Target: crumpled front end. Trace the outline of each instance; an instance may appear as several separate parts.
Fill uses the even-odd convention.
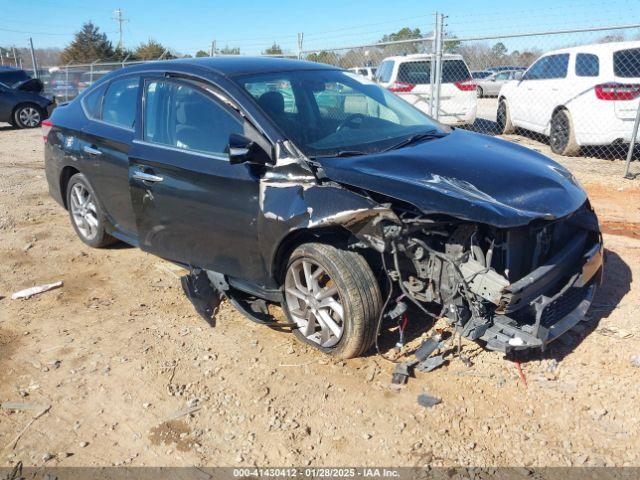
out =
[[[536,220],[525,226],[510,228],[498,228],[488,225],[458,220],[444,216],[425,216],[408,210],[399,214],[402,226],[389,224],[383,228],[385,240],[388,274],[403,296],[427,313],[436,312],[433,316],[445,316],[461,335],[473,340],[484,340],[489,349],[505,352],[535,348],[541,349],[584,319],[600,279],[603,263],[603,247],[597,217],[586,201],[579,209],[567,216],[553,220]]]

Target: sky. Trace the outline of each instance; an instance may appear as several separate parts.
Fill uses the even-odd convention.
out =
[[[257,54],[276,41],[285,51],[296,52],[298,32],[304,32],[303,50],[355,45],[377,41],[381,36],[406,26],[431,32],[436,11],[446,14],[446,31],[461,37],[468,37],[559,29],[640,23],[640,0],[617,0],[610,2],[587,0],[509,0],[400,0],[322,0],[318,1],[290,0],[252,1],[156,0],[152,2],[139,0],[0,0],[0,46],[26,47],[30,35],[36,47],[65,47],[84,21],[92,20],[116,45],[118,41],[118,28],[113,10],[120,7],[126,20],[123,27],[125,46],[131,49],[151,37],[180,53],[193,55],[198,50],[208,51],[213,39],[218,47],[240,47],[242,53]],[[503,42],[511,49],[522,49],[537,46],[555,48],[551,43],[578,43],[586,36],[592,37],[596,34],[581,34],[554,39],[542,38],[517,39]]]

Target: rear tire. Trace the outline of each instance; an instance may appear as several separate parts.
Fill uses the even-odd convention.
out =
[[[557,154],[565,156],[574,156],[578,155],[580,151],[580,147],[577,143],[571,117],[568,111],[564,110],[559,110],[553,115],[550,126],[550,130],[549,143],[552,151]]]
[[[39,127],[44,117],[42,110],[37,105],[31,104],[24,104],[17,107],[13,113],[13,124],[18,128],[22,129]]]
[[[497,125],[499,134],[512,134],[515,132],[515,128],[512,122],[508,105],[505,99],[500,99],[497,111],[496,120]]]
[[[370,267],[362,256],[352,251],[341,250],[329,245],[314,243],[300,245],[290,256],[285,277],[283,309],[289,321],[300,326],[293,331],[297,338],[333,356],[345,359],[360,356],[370,349],[375,339],[378,317],[382,303],[381,295],[378,283]]]
[[[112,244],[117,241],[105,231],[105,226],[107,222],[105,215],[94,191],[86,177],[82,173],[77,173],[70,178],[67,185],[66,196],[66,204],[68,208],[70,219],[74,229],[79,238],[86,244],[95,248],[101,248]]]
[[[477,98],[483,98],[483,91],[482,87],[478,86],[477,87]]]

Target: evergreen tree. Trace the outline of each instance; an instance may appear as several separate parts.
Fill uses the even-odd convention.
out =
[[[81,30],[75,34],[74,40],[65,48],[61,54],[61,61],[66,64],[71,63],[89,63],[98,60],[104,61],[113,59],[115,53],[112,43],[108,39],[105,33],[101,33],[98,27],[90,21],[83,25]]]

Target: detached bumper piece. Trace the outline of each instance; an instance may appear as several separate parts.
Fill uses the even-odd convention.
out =
[[[539,267],[521,280],[507,287],[504,305],[501,313],[495,315],[492,324],[479,338],[485,341],[488,349],[509,353],[513,351],[539,348],[543,351],[546,346],[583,320],[593,300],[603,265],[603,247],[601,243],[585,248],[586,237],[579,237],[555,256],[546,264]]]

